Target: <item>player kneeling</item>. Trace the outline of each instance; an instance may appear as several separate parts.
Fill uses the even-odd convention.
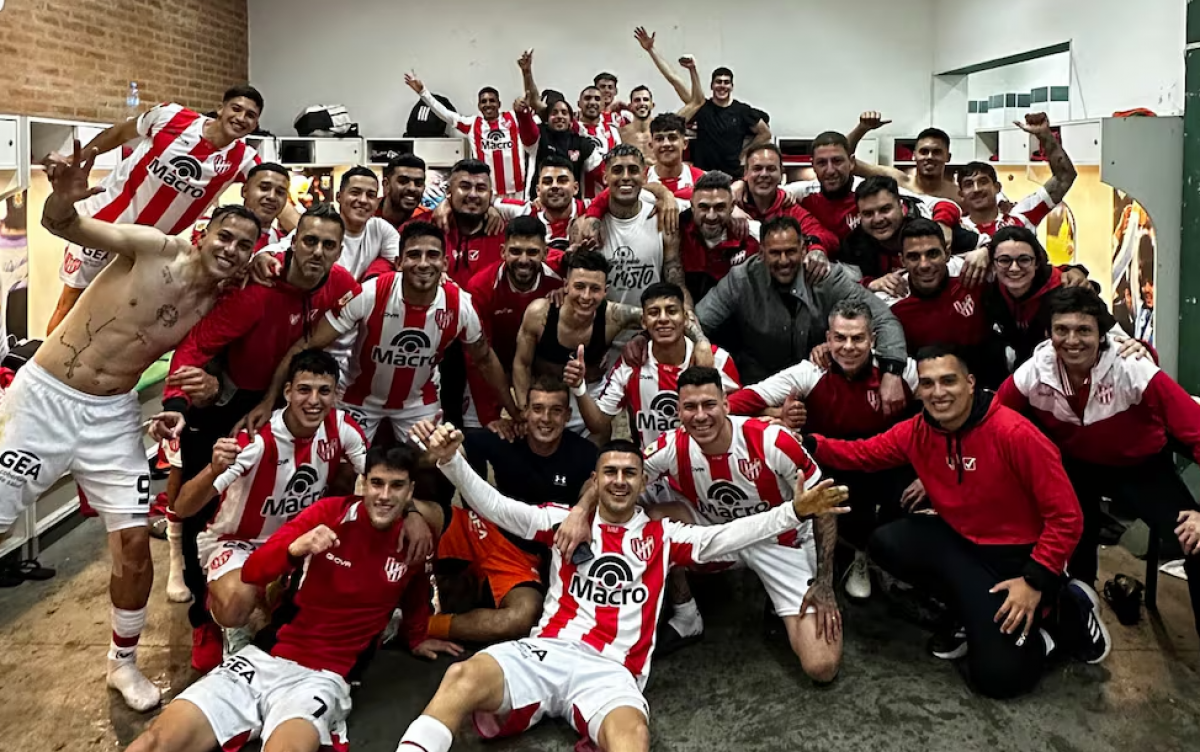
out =
[[[799,485],[792,501],[765,512],[708,528],[648,518],[636,503],[645,486],[643,463],[637,447],[629,441],[614,441],[601,448],[596,468],[598,507],[587,548],[581,545],[568,561],[553,547],[548,591],[542,620],[529,638],[501,643],[449,668],[433,700],[405,732],[397,752],[447,752],[462,721],[472,714],[479,733],[488,737],[520,733],[547,716],[563,718],[607,752],[645,751],[649,749],[648,707],[642,693],[648,674],[668,568],[711,561],[798,528],[806,518],[844,513],[845,489],[824,481],[810,490]],[[441,469],[476,513],[511,533],[549,545],[570,509],[559,505],[531,506],[499,494],[457,454],[463,435],[452,426],[420,422],[412,429],[412,439],[424,442]]]
[[[278,627],[276,641],[269,653],[251,645],[243,648],[181,694],[129,748],[129,752],[194,752],[238,749],[251,739],[262,738],[264,752],[314,752],[323,747],[346,748],[345,720],[352,706],[346,676],[381,633],[398,604],[404,615],[403,631],[413,654],[432,659],[439,653],[459,654],[462,648],[450,642],[425,639],[429,610],[429,584],[422,566],[407,567],[400,547],[406,520],[417,513],[413,500],[414,478],[419,456],[413,448],[403,445],[387,449],[374,448],[365,455],[365,495],[322,498],[283,526],[247,558],[240,574],[245,583],[262,587],[289,573],[304,573],[291,579],[292,607],[280,611],[289,615]]]

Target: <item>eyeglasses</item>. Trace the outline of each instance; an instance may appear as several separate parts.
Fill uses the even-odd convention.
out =
[[[1019,269],[1027,269],[1031,267],[1035,261],[1035,257],[1031,255],[1021,255],[1016,257],[1006,256],[998,256],[994,258],[994,262],[999,268],[1008,269],[1015,263]]]

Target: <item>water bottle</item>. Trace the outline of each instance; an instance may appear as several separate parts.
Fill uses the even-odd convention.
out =
[[[126,119],[137,119],[140,115],[140,96],[137,81],[130,81],[126,99]],[[123,144],[121,151],[122,159],[127,158],[132,155],[133,149],[129,144]]]

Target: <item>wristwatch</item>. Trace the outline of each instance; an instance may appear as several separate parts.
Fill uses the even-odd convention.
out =
[[[902,376],[904,372],[906,364],[902,361],[880,359],[880,368],[883,373],[899,376]]]

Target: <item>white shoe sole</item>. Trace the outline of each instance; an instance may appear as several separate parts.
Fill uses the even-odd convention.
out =
[[[1098,625],[1105,644],[1105,651],[1097,658],[1085,662],[1091,665],[1099,664],[1106,659],[1112,650],[1112,642],[1110,634],[1101,616],[1100,609],[1100,598],[1091,586],[1079,580],[1072,580],[1067,584],[1077,586],[1091,602],[1093,615]]]

